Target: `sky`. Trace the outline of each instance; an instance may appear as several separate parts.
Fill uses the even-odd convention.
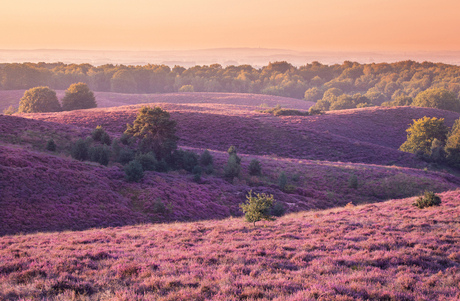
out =
[[[48,49],[125,50],[145,51],[154,50],[184,50],[218,48],[269,48],[311,51],[460,51],[460,17],[460,1],[456,0],[266,0],[74,0],[3,0],[0,6],[0,49]]]

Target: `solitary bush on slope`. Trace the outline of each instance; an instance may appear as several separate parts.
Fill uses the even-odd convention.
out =
[[[429,191],[425,191],[424,195],[417,198],[416,202],[412,204],[421,209],[428,207],[434,206],[438,206],[441,204],[441,200],[439,196],[438,196],[433,192]]]
[[[48,87],[36,87],[26,91],[20,101],[19,105],[18,112],[28,113],[45,112],[57,112],[61,110],[61,106],[60,105],[57,97],[56,92]]]
[[[96,141],[101,141],[102,136],[105,131],[101,125],[99,125],[92,131],[91,135],[92,139]]]
[[[95,99],[94,94],[85,83],[81,83],[76,83],[69,86],[69,88],[65,91],[65,95],[62,101],[62,109],[65,111],[94,108],[98,106]]]
[[[271,207],[271,212],[270,212],[272,216],[280,217],[284,215],[286,210],[285,209],[283,205],[279,202],[275,202],[272,208]]]
[[[55,152],[57,147],[53,139],[50,139],[47,141],[46,148],[49,151]]]
[[[266,220],[270,221],[275,219],[270,215],[270,211],[273,205],[274,199],[273,195],[268,195],[263,193],[261,194],[255,194],[255,196],[252,195],[252,191],[250,191],[246,197],[246,203],[240,204],[240,207],[245,215],[246,220],[253,223],[254,227],[257,221]]]
[[[136,160],[132,160],[134,161],[129,162],[129,164],[124,167],[125,175],[126,180],[130,182],[137,182],[141,179],[142,179],[144,175],[142,166],[140,162]]]
[[[256,176],[261,175],[261,168],[260,161],[259,161],[256,159],[252,159],[250,162],[248,169],[250,175]]]
[[[74,143],[71,149],[71,157],[75,159],[81,161],[87,160],[89,156],[88,145],[86,141],[80,138]]]

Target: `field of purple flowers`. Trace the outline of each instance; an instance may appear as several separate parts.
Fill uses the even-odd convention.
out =
[[[183,146],[225,151],[231,145],[235,145],[240,153],[259,155],[275,155],[280,157],[291,158],[376,164],[383,165],[397,165],[409,167],[424,167],[424,163],[411,154],[396,150],[406,139],[406,129],[413,120],[424,116],[445,117],[447,125],[451,126],[459,114],[435,109],[408,107],[386,108],[370,108],[331,112],[318,116],[293,116],[277,117],[256,111],[253,107],[223,104],[190,104],[150,103],[151,106],[158,105],[170,112],[172,117],[178,124],[179,144]],[[90,128],[101,125],[110,132],[118,135],[124,131],[127,123],[134,120],[140,105],[113,108],[85,110],[57,113],[23,114],[24,117]]]
[[[259,222],[256,228],[239,218],[196,222],[131,226],[89,230],[82,232],[69,232],[8,236],[0,237],[0,300],[240,300],[460,300],[460,191],[441,193],[442,205],[422,210],[412,205],[414,198],[393,200],[381,203],[297,213],[282,217],[273,222]]]
[[[215,93],[211,92],[189,93],[185,92],[179,93],[149,94],[129,94],[106,92],[94,92],[97,101],[98,107],[103,108],[154,102],[161,103],[215,103],[241,105],[247,106],[258,107],[262,105],[273,107],[279,104],[290,108],[307,110],[316,103],[298,99],[268,95],[236,93]],[[18,107],[19,102],[24,94],[25,90],[0,90],[0,113],[10,106]],[[62,99],[66,91],[58,90],[56,92],[58,99]]]

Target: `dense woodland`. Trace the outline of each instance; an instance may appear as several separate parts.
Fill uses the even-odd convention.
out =
[[[109,64],[97,67],[87,64],[42,63],[0,64],[1,90],[27,89],[38,86],[48,86],[53,89],[62,90],[77,82],[87,83],[93,91],[107,91],[123,93],[141,93],[198,92],[224,92],[264,94],[289,97],[314,101],[321,100],[319,109],[329,110],[376,105],[395,100],[405,102],[402,96],[414,98],[421,92],[433,88],[442,88],[449,91],[458,98],[460,90],[460,67],[440,63],[405,61],[396,63],[362,64],[354,62],[346,61],[342,64],[326,65],[316,62],[297,68],[286,62],[274,62],[260,69],[256,69],[249,65],[223,67],[218,64],[207,66],[196,66],[188,69],[178,66],[171,68],[165,65],[126,66]],[[337,100],[341,101],[333,105]]]

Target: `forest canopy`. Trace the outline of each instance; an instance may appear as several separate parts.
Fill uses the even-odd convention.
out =
[[[98,66],[87,64],[42,63],[0,64],[0,89],[6,90],[19,89],[27,89],[38,86],[48,86],[52,89],[63,90],[75,83],[86,83],[92,91],[127,93],[165,93],[185,91],[208,92],[253,93],[290,97],[318,102],[318,108],[326,110],[383,105],[408,104],[423,91],[437,89],[444,91],[440,95],[448,95],[458,101],[460,90],[460,66],[451,65],[440,63],[405,61],[394,63],[364,64],[346,61],[342,64],[326,65],[316,61],[297,68],[287,62],[273,62],[259,69],[246,65],[222,67],[218,64],[191,67],[187,69],[179,66],[173,68],[163,65],[126,66],[109,64]],[[420,97],[411,105],[423,104]],[[405,100],[401,103],[402,96]]]

